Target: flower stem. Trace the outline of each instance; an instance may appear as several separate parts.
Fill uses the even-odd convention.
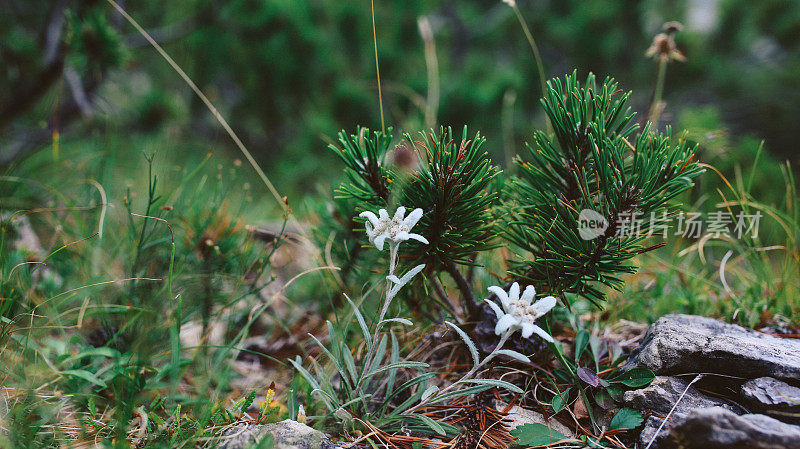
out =
[[[429,398],[410,409],[403,413],[410,413],[429,403],[438,396],[467,380],[475,374],[493,358],[497,355],[497,351],[501,349],[513,332],[505,332],[492,352],[472,368],[463,376],[457,381],[440,390],[436,395]]]
[[[391,282],[387,279],[386,282],[386,297],[380,313],[379,318],[374,331],[372,339],[372,346],[368,348],[368,352],[364,360],[364,372],[368,372],[373,360],[377,346],[378,337],[385,317],[388,311],[390,305],[395,295],[391,286]],[[398,255],[399,243],[389,242],[389,256],[390,254],[389,268],[387,278],[394,274],[394,272],[396,265],[396,260]],[[360,383],[357,387],[360,387]]]
[[[660,115],[662,108],[662,100],[665,81],[667,62],[667,58],[662,56],[659,60],[657,71],[657,75],[653,98],[650,109],[649,120],[652,124],[653,128],[657,128]]]

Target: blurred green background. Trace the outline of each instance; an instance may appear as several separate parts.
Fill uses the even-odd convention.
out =
[[[205,335],[222,322],[219,343],[192,354],[190,399],[202,410],[209,403],[240,397],[232,363],[219,363],[250,336],[266,342],[322,331],[324,317],[343,303],[332,275],[309,267],[341,266],[342,291],[369,293],[379,252],[358,253],[365,236],[353,227],[352,204],[329,200],[342,179],[343,163],[328,147],[340,130],[355,132],[357,125],[381,129],[370,0],[116,0],[175,60],[225,117],[300,220],[290,221],[216,119],[168,63],[107,0],[0,0],[0,301],[0,342],[15,329],[8,317],[22,316],[25,332],[37,316],[34,339],[44,350],[0,351],[0,375],[38,390],[47,384],[79,399],[94,397],[98,383],[72,376],[54,384],[52,362],[99,375],[115,392],[107,410],[121,404],[111,426],[118,438],[126,433],[135,407],[180,383],[182,326],[192,325]],[[795,135],[800,114],[800,0],[516,0],[541,52],[548,79],[578,71],[578,78],[612,76],[633,93],[630,103],[641,119],[653,101],[658,61],[644,55],[666,21],[683,23],[674,40],[687,61],[667,64],[660,128],[671,125],[699,144],[698,159],[712,166],[681,201],[691,210],[716,210],[723,201],[739,201],[765,213],[759,239],[671,239],[666,247],[638,256],[639,273],[626,277],[626,289],[612,294],[599,320],[653,321],[663,314],[680,312],[717,316],[756,327],[798,323],[800,210],[793,173],[800,161]],[[537,65],[514,10],[502,1],[373,0],[385,119],[399,145],[402,135],[441,125],[482,133],[494,163],[514,171],[508,162],[545,123]],[[52,424],[61,405],[34,410],[21,402],[18,433],[36,439],[29,422]],[[506,273],[507,248],[481,261],[488,269],[476,271],[476,293]],[[291,234],[306,227],[318,254],[291,238],[276,240],[268,231],[255,240],[248,225]],[[72,353],[109,346],[118,352],[113,370],[103,355],[86,364]],[[23,217],[36,248],[2,246],[21,235]],[[296,349],[252,347],[285,361]],[[48,267],[36,275],[19,267],[45,260]],[[294,413],[298,401],[296,381],[285,404]],[[91,299],[84,328],[62,325],[81,320]],[[286,299],[265,311],[290,283]],[[414,164],[397,156],[394,165]],[[409,301],[408,310],[427,312]]]
[[[335,180],[342,167],[325,143],[341,129],[354,130],[357,124],[380,128],[369,0],[175,0],[119,2],[154,37],[213,101],[284,195],[298,195]],[[797,160],[795,129],[800,107],[800,2],[789,0],[696,0],[670,1],[592,0],[518,1],[541,51],[548,79],[576,70],[619,79],[623,88],[634,92],[632,104],[639,114],[646,111],[653,89],[657,63],[643,55],[665,21],[677,20],[685,25],[675,40],[688,61],[670,63],[666,75],[664,123],[693,131],[692,138],[704,144],[706,161],[725,164],[733,152],[755,153],[760,138],[776,158]],[[5,166],[38,149],[72,145],[87,148],[112,145],[115,152],[160,151],[181,158],[188,154],[204,155],[209,149],[241,157],[209,112],[150,45],[104,0],[0,0],[0,160]],[[500,1],[376,0],[375,19],[387,126],[413,132],[435,123],[479,130],[488,138],[487,146],[498,162],[520,149],[534,129],[545,125],[538,99],[541,93],[534,59],[512,9]],[[419,22],[431,29],[428,61]]]

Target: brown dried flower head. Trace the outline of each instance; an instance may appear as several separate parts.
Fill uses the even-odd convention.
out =
[[[655,36],[651,45],[645,53],[646,57],[654,57],[667,62],[673,60],[683,62],[687,59],[678,49],[673,36],[678,32],[682,30],[683,26],[678,22],[666,22],[662,28],[664,31]]]

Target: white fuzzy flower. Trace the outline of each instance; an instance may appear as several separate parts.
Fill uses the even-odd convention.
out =
[[[407,240],[412,239],[419,241],[425,244],[429,243],[426,238],[418,234],[410,232],[422,216],[423,210],[420,208],[415,209],[405,218],[405,208],[401,206],[397,208],[394,216],[390,218],[388,212],[384,209],[380,209],[377,217],[373,212],[369,211],[362,212],[359,216],[368,219],[365,223],[366,231],[370,242],[374,244],[379,250],[383,250],[384,243],[386,239],[390,239],[390,245],[395,245]]]
[[[496,335],[501,335],[506,332],[513,332],[519,329],[523,337],[528,339],[534,332],[548,342],[553,342],[553,337],[535,324],[535,320],[547,313],[557,304],[556,297],[548,296],[532,303],[536,293],[534,286],[527,286],[520,298],[520,286],[515,281],[507,293],[499,286],[489,286],[488,290],[496,295],[502,304],[502,310],[494,301],[485,300],[495,313],[498,319],[495,329]]]

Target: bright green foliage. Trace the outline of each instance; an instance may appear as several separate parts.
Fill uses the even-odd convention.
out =
[[[618,289],[623,285],[618,274],[634,272],[636,268],[628,263],[635,255],[648,250],[641,242],[653,231],[650,224],[665,216],[669,208],[669,201],[689,189],[702,170],[693,159],[695,147],[687,144],[685,138],[673,139],[668,128],[666,136],[652,130],[647,124],[639,135],[634,135],[633,114],[624,106],[629,94],[620,93],[611,78],[598,87],[592,74],[583,87],[573,73],[563,83],[559,80],[550,81],[548,93],[542,102],[554,129],[555,140],[540,130],[534,134],[533,145],[529,146],[530,162],[517,158],[521,176],[513,185],[507,208],[506,238],[523,251],[521,261],[514,263],[512,270],[514,275],[532,282],[543,290],[554,294],[573,293],[583,296],[598,305],[604,296],[597,283]],[[586,209],[597,212],[607,220],[608,227],[595,239],[583,239],[579,233],[579,214]]]
[[[491,164],[487,152],[482,148],[486,140],[478,134],[471,140],[467,140],[467,130],[465,126],[460,143],[456,141],[450,128],[440,130],[439,134],[421,133],[421,140],[413,142],[411,136],[405,136],[423,156],[425,163],[403,190],[401,204],[407,207],[423,209],[424,214],[417,229],[430,241],[430,245],[412,245],[412,254],[434,267],[441,267],[450,264],[470,264],[471,258],[481,251],[491,248],[491,241],[495,234],[490,208],[496,199],[497,193],[490,190],[491,181],[498,175],[499,170]]]
[[[518,438],[517,443],[524,446],[533,447],[545,446],[554,444],[560,441],[568,439],[568,437],[555,430],[551,427],[538,423],[528,423],[520,426],[511,431],[511,435]]]
[[[640,413],[630,408],[621,408],[614,416],[610,424],[610,429],[634,429],[643,423],[643,419]]]

